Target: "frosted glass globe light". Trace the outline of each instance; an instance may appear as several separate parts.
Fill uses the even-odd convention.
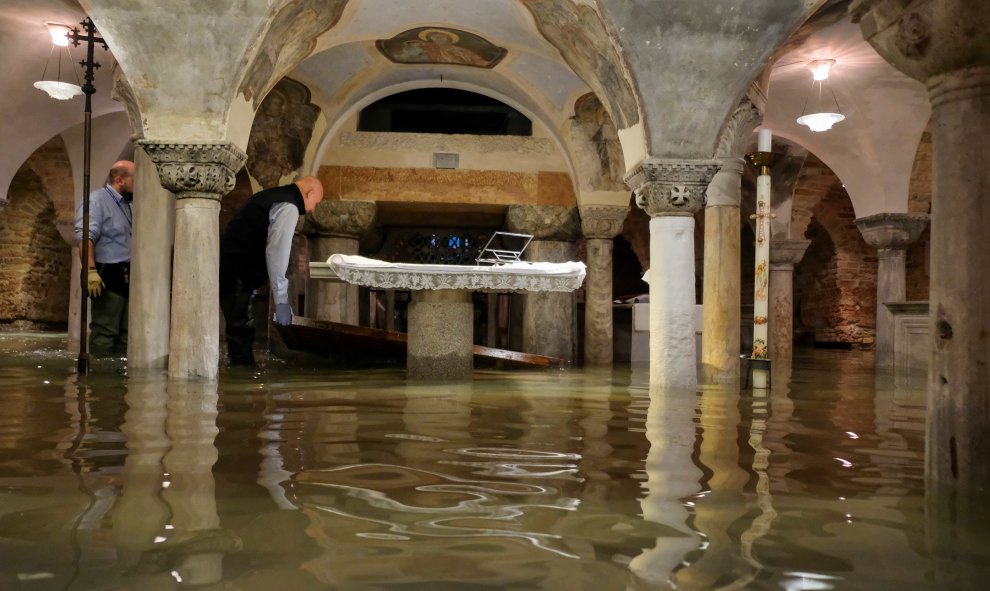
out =
[[[814,113],[799,117],[796,121],[800,124],[805,125],[813,132],[822,132],[830,130],[833,125],[844,120],[845,116],[839,113]]]
[[[67,100],[79,95],[83,94],[82,89],[77,85],[65,82],[57,81],[42,80],[34,83],[34,87],[44,91],[52,98],[60,100]]]

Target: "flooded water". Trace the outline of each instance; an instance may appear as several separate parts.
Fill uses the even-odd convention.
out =
[[[204,588],[249,590],[366,589],[442,590],[521,589],[859,589],[882,590],[984,588],[990,531],[936,506],[924,495],[924,376],[873,376],[871,355],[861,352],[809,351],[797,353],[792,381],[767,393],[704,388],[694,396],[649,392],[645,369],[618,368],[614,371],[478,372],[470,385],[407,384],[400,369],[345,372],[270,363],[260,371],[223,369],[219,385],[168,384],[162,375],[127,376],[119,359],[95,362],[90,377],[76,379],[74,358],[59,336],[0,336],[0,590]]]

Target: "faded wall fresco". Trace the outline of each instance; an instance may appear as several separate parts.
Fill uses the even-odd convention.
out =
[[[580,165],[576,169],[583,187],[595,190],[626,190],[623,180],[624,170],[624,159],[617,131],[606,109],[594,94],[589,93],[579,98],[575,104],[574,124],[571,129],[574,148]]]
[[[262,103],[253,123],[247,149],[247,167],[250,174],[265,188],[277,186],[282,177],[301,167],[320,109],[310,102],[310,92],[305,86],[291,79],[283,78],[268,94]]]
[[[586,5],[576,6],[569,0],[520,0],[530,10],[543,36],[558,50],[565,61],[584,82],[589,85],[595,94],[606,102],[610,113],[623,130],[639,122],[636,98],[632,88],[624,76],[619,57],[603,24],[594,9]]]
[[[492,68],[505,57],[507,50],[494,44],[479,36],[462,30],[436,27],[420,27],[403,32],[390,39],[376,41],[376,47],[391,61],[403,64],[452,64],[488,68]]]
[[[299,63],[313,51],[317,37],[331,28],[337,23],[346,5],[348,0],[295,0],[282,8],[274,17],[268,30],[260,42],[261,46],[238,91],[248,100],[252,100],[256,110],[269,88],[286,72]]]

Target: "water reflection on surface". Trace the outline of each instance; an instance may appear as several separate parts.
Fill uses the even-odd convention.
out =
[[[930,495],[925,516],[923,378],[874,375],[870,355],[857,352],[799,352],[789,385],[779,380],[768,393],[705,387],[695,394],[650,391],[645,371],[478,372],[473,383],[441,386],[407,383],[397,370],[346,372],[271,365],[261,372],[223,370],[219,385],[169,383],[159,374],[125,376],[121,360],[100,361],[85,380],[76,380],[73,359],[57,338],[0,335],[0,589],[10,589],[464,589],[969,589],[984,577],[989,537],[985,525],[958,513],[978,503]]]

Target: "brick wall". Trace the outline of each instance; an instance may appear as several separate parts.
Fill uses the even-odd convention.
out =
[[[68,314],[69,274],[71,270],[71,249],[60,236],[55,225],[55,209],[45,190],[41,179],[26,162],[14,177],[8,193],[9,204],[0,214],[0,326],[18,330],[40,328],[64,328]]]
[[[875,316],[877,273],[877,253],[866,244],[854,222],[855,214],[850,199],[834,174],[814,163],[809,171],[812,182],[802,185],[800,180],[795,197],[795,211],[799,208],[799,195],[803,201],[800,205],[803,217],[810,211],[804,236],[813,241],[804,258],[795,268],[794,281],[797,318],[796,331],[803,330],[813,333],[815,342],[871,347],[875,339]]]

